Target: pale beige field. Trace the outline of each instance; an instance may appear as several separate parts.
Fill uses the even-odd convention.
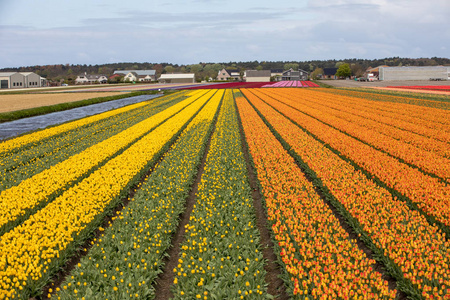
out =
[[[112,96],[125,93],[121,92],[100,92],[98,93],[77,93],[39,94],[22,94],[4,95],[0,95],[0,113],[4,112],[8,112],[32,108],[57,104],[77,101],[94,98]]]

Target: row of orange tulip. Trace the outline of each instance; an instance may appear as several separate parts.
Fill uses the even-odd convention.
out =
[[[346,102],[353,102],[357,101],[357,107],[362,109],[371,111],[382,116],[391,118],[390,125],[422,134],[427,136],[431,135],[437,139],[441,138],[436,133],[436,129],[448,131],[448,127],[450,123],[448,119],[448,110],[444,109],[434,108],[391,102],[386,102],[372,101],[370,97],[370,93],[364,93],[359,96],[361,97],[348,97],[344,95],[340,95],[343,91],[336,90],[330,91],[323,91],[329,96],[324,99],[332,99],[336,97],[344,98]]]
[[[394,189],[418,205],[423,211],[432,216],[445,225],[450,226],[450,202],[448,201],[450,193],[450,187],[437,179],[424,174],[418,170],[409,166],[386,154],[381,152],[318,121],[269,97],[255,91],[254,92],[285,115],[339,152],[353,161],[374,176],[378,178],[389,187]]]
[[[317,92],[312,94],[305,91],[308,96],[302,98],[308,98],[310,96],[323,105],[329,106],[341,110],[351,110],[352,114],[360,115],[369,119],[384,123],[400,130],[417,134],[443,142],[449,142],[450,138],[448,134],[450,133],[450,114],[447,110],[426,108],[412,105],[404,105],[395,103],[371,101],[363,98],[348,97],[327,92]],[[278,95],[283,91],[278,91]]]
[[[368,236],[366,242],[375,246],[374,250],[385,257],[383,261],[388,269],[401,271],[401,276],[396,278],[404,283],[399,288],[414,295],[414,291],[420,292],[424,298],[437,298],[450,299],[450,275],[448,271],[450,264],[450,242],[446,239],[445,234],[435,226],[431,226],[424,217],[416,211],[412,210],[403,202],[393,198],[391,194],[370,180],[363,174],[319,142],[261,100],[248,90],[243,90],[244,93],[273,127],[290,146],[299,158],[313,171],[337,202],[345,208],[352,218],[358,222],[355,226],[362,229],[362,234]],[[342,137],[336,136],[331,136],[324,142],[329,143]],[[296,113],[292,113],[288,116],[294,118]]]
[[[398,140],[415,146],[421,149],[433,152],[440,156],[450,157],[450,150],[447,143],[427,136],[421,135],[411,131],[403,129],[399,126],[402,122],[400,113],[394,114],[388,117],[382,115],[376,110],[376,106],[364,108],[359,101],[353,98],[338,96],[332,96],[326,93],[296,93],[293,91],[279,91],[276,95],[276,99],[288,100],[314,108],[323,112],[359,125],[382,134],[386,138]],[[445,134],[450,141],[450,126],[427,120],[426,125],[434,128],[428,128],[434,131],[433,136],[438,136],[441,140]],[[402,121],[408,125],[402,127],[408,127],[411,122]],[[418,120],[414,118],[413,122]],[[412,123],[413,126],[418,124]],[[419,128],[423,128],[422,124]]]
[[[41,284],[47,282],[50,275],[58,269],[64,261],[62,257],[66,256],[96,228],[107,210],[112,209],[124,194],[129,186],[138,180],[148,164],[156,161],[157,155],[161,153],[199,109],[206,103],[209,97],[202,97],[129,147],[124,152],[110,160],[103,166],[94,172],[88,177],[66,191],[45,207],[33,215],[21,225],[6,233],[0,239],[0,295],[5,295],[9,298],[15,297],[24,298],[39,291]]]
[[[363,118],[356,119],[349,116],[345,119],[337,115],[334,109],[328,109],[320,104],[314,104],[321,102],[320,96],[307,91],[300,93],[293,91],[288,91],[274,98],[318,120],[366,143],[377,149],[385,152],[423,170],[446,180],[450,179],[450,159],[395,139],[390,136],[380,133],[376,130],[366,128],[367,121]],[[308,99],[316,103],[306,103]],[[450,151],[447,143],[446,151]],[[450,131],[448,135],[450,140]]]
[[[365,89],[321,89],[322,91],[334,94],[353,97],[361,99],[366,99],[379,102],[400,104],[406,106],[418,106],[425,109],[431,108],[442,109],[449,109],[450,105],[448,102],[448,95],[433,94],[431,99],[430,96],[413,92],[403,92],[386,90],[382,91],[369,90]]]
[[[59,191],[89,173],[91,169],[106,160],[122,149],[127,147],[136,140],[147,134],[151,130],[175,114],[184,109],[199,98],[201,96],[193,96],[151,117],[97,144],[90,147],[84,151],[73,156],[23,181],[19,184],[1,192],[0,195],[0,235],[11,228],[4,226],[10,222],[14,222],[18,218],[25,216],[36,206],[46,201],[49,196]]]
[[[200,163],[214,118],[223,95],[223,90],[219,90],[190,123],[173,146],[142,184],[128,205],[113,218],[113,222],[95,242],[87,254],[67,277],[61,285],[49,292],[56,291],[53,299],[90,299],[95,295],[110,299],[123,299],[128,298],[149,299],[155,296],[155,281],[164,265],[164,259],[171,244],[171,239],[179,224],[179,215],[184,212],[186,201]]]
[[[293,296],[300,299],[320,296],[324,299],[344,298],[348,296],[360,299],[395,299],[396,290],[389,291],[387,282],[383,280],[381,274],[373,270],[374,261],[367,258],[364,252],[359,249],[356,243],[341,226],[338,219],[334,216],[331,210],[323,201],[292,158],[277,140],[252,108],[245,98],[238,98],[237,103],[250,153],[252,157],[262,189],[266,204],[268,217],[272,225],[272,229],[281,249],[278,254],[283,262],[291,280],[288,285]]]

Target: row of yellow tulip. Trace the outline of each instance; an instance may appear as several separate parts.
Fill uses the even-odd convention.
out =
[[[98,226],[106,212],[117,204],[120,199],[127,193],[127,189],[145,172],[146,166],[156,161],[159,155],[168,145],[192,117],[207,101],[209,97],[201,97],[189,106],[136,142],[122,153],[110,160],[103,166],[76,185],[66,191],[45,207],[30,217],[24,223],[3,235],[0,241],[0,294],[5,295],[9,298],[16,297],[23,298],[40,291],[42,285],[46,283],[51,274],[59,269],[64,260],[63,258],[68,255]],[[94,156],[102,153],[93,153]]]
[[[127,299],[131,297],[141,299],[148,299],[154,297],[154,283],[163,265],[163,260],[167,250],[171,244],[171,239],[178,226],[178,217],[184,210],[186,199],[197,172],[198,166],[205,150],[205,146],[215,116],[223,94],[223,90],[219,90],[192,121],[188,125],[172,148],[140,187],[127,207],[115,217],[111,227],[106,228],[101,236],[94,245],[56,291],[54,299],[90,299],[95,295],[110,299]]]
[[[186,97],[182,95],[178,97],[161,97],[151,101],[149,105],[145,105],[89,124],[63,133],[59,135],[34,143],[20,151],[10,153],[8,156],[2,158],[2,166],[0,166],[0,191],[1,191],[16,185],[25,179],[29,178],[68,158],[73,155],[79,153],[96,144],[115,135],[124,130],[166,109]]]
[[[190,97],[164,111],[157,114],[103,141],[88,148],[84,151],[73,156],[23,181],[19,184],[1,192],[0,195],[0,235],[15,225],[16,219],[26,216],[33,212],[33,208],[44,203],[48,200],[49,196],[74,183],[89,174],[91,170],[102,162],[107,160],[119,151],[127,147],[136,140],[140,138],[178,112],[197,100],[201,95]]]
[[[299,160],[303,161],[311,169],[311,176],[315,176],[322,181],[323,187],[319,187],[333,199],[335,204],[345,209],[354,227],[364,240],[380,258],[392,274],[401,284],[398,288],[411,295],[421,295],[425,298],[437,298],[450,299],[450,275],[448,271],[450,264],[450,242],[446,239],[445,234],[436,227],[429,224],[423,215],[411,209],[403,202],[393,198],[391,194],[371,181],[363,174],[326,147],[253,94],[244,89],[244,93],[291,148]],[[332,136],[324,141],[330,144],[340,136]],[[290,119],[295,117],[296,113],[289,114]]]
[[[399,127],[400,123],[407,124],[403,127],[409,128],[410,122],[404,121],[402,123],[400,113],[394,113],[390,116],[384,116],[380,114],[375,105],[363,107],[360,102],[354,98],[339,96],[333,96],[327,93],[311,93],[307,91],[304,93],[296,93],[293,91],[278,91],[277,95],[277,99],[288,99],[292,101],[300,102],[308,107],[315,108],[339,118],[343,119],[375,131],[382,134],[388,138],[391,138],[416,146],[421,149],[433,152],[441,156],[450,157],[450,150],[447,143],[436,139],[413,132]],[[442,140],[446,134],[449,141],[450,139],[450,126],[428,120],[425,120],[426,126],[431,126],[430,131],[433,131],[433,136],[437,136]],[[422,130],[423,125],[414,123],[411,125],[419,125]],[[415,122],[417,118],[409,121]],[[272,96],[276,91],[271,91]]]
[[[340,95],[353,97],[361,99],[367,99],[383,103],[384,102],[400,104],[407,106],[419,106],[426,109],[428,108],[449,109],[450,105],[448,102],[448,96],[435,94],[430,99],[430,95],[426,95],[415,92],[406,92],[390,91],[386,90],[382,91],[376,91],[372,89],[369,90],[365,89],[326,89],[324,88],[319,90],[330,93]]]
[[[423,170],[446,180],[450,179],[450,159],[437,154],[397,140],[391,137],[371,129],[366,128],[363,124],[367,123],[363,117],[356,121],[354,118],[346,119],[337,116],[334,109],[328,109],[320,104],[315,104],[305,103],[305,98],[309,98],[316,103],[322,101],[319,94],[315,94],[307,91],[301,92],[290,91],[274,97],[275,99],[298,110],[303,114],[306,114],[322,122],[364,142],[377,149],[385,152]],[[447,151],[450,151],[447,143]],[[448,135],[450,140],[450,131]],[[442,135],[446,135],[443,131]]]
[[[437,179],[424,174],[418,170],[403,163],[394,158],[348,136],[308,116],[269,97],[255,91],[259,96],[302,127],[353,161],[374,176],[378,178],[388,186],[396,190],[418,205],[423,211],[432,216],[445,225],[450,226],[450,202],[448,201],[450,193],[450,187]]]
[[[148,102],[141,102],[131,105],[127,106],[114,110],[108,111],[103,113],[64,124],[35,132],[25,135],[0,143],[0,157],[8,155],[8,152],[25,145],[36,142],[43,139],[83,126],[99,120],[137,108],[143,106],[148,105]]]
[[[266,299],[271,296],[266,293],[264,262],[259,242],[259,232],[254,223],[255,216],[252,203],[251,192],[246,173],[246,166],[242,150],[238,121],[231,89],[225,92],[224,100],[212,138],[204,169],[196,196],[196,203],[185,228],[185,241],[182,243],[178,266],[173,270],[176,274],[173,287],[174,299]]]
[[[374,264],[348,235],[330,209],[322,200],[295,162],[252,108],[245,98],[236,99],[250,153],[254,163],[265,200],[268,218],[272,225],[272,229],[281,249],[278,254],[288,273],[290,280],[287,284],[290,288],[290,296],[300,299],[310,297],[324,299],[344,299],[346,295],[356,299],[394,299],[396,295],[396,290],[389,291],[387,282],[383,280],[381,274],[373,270]]]

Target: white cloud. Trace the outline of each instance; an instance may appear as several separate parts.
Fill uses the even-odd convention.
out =
[[[449,0],[432,0],[427,2],[415,0],[338,0],[334,1],[316,0],[307,2],[286,0],[276,2],[265,0],[244,2],[235,0],[227,2],[212,0],[192,0],[188,2],[178,1],[143,7],[137,4],[132,11],[124,3],[105,7],[106,1],[99,1],[88,14],[66,17],[67,21],[62,21],[67,13],[63,6],[58,6],[57,17],[52,20],[44,15],[23,23],[21,17],[10,16],[0,21],[0,67],[64,63],[96,64],[106,62],[136,61],[187,63],[256,60],[299,60],[357,58],[379,58],[395,56],[418,57],[447,56],[450,47]],[[44,19],[48,19],[46,24],[42,23]],[[71,3],[71,9],[77,5]],[[32,12],[25,12],[26,17]]]

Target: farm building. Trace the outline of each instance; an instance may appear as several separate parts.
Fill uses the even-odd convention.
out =
[[[336,73],[338,68],[323,68],[323,72],[322,79],[337,79]]]
[[[450,80],[450,67],[446,66],[424,66],[422,67],[379,67],[379,80],[383,80],[387,81],[394,80]]]
[[[23,88],[24,86],[24,75],[21,74],[16,72],[4,72],[0,73],[0,84],[2,89],[15,88]]]
[[[116,75],[123,75],[125,80],[145,82],[156,81],[156,71],[154,70],[118,70],[113,72]]]
[[[245,76],[246,78],[246,82],[270,82],[271,72],[270,70],[247,70]]]
[[[195,74],[193,73],[184,73],[180,74],[163,74],[159,77],[158,81],[161,83],[195,83]]]
[[[281,81],[283,70],[284,69],[272,69],[270,70],[271,72],[271,77],[274,77],[275,79],[275,81]]]
[[[41,77],[37,74],[32,72],[21,73],[17,72],[0,72],[0,88],[3,89],[14,88],[18,88],[39,87],[44,86],[45,79]]]
[[[300,69],[298,71],[294,71],[292,68],[288,70],[283,72],[281,79],[283,81],[292,81],[307,80],[308,76],[308,72],[305,71]]]
[[[104,75],[90,75],[85,73],[80,75],[75,79],[75,83],[78,84],[88,84],[103,83],[107,83],[108,78]]]
[[[236,81],[240,79],[240,74],[239,70],[225,69],[223,69],[218,72],[217,80],[234,80]]]
[[[41,81],[41,77],[37,74],[32,72],[28,72],[26,73],[21,73],[24,77],[24,86],[27,87],[38,87],[42,86]]]

